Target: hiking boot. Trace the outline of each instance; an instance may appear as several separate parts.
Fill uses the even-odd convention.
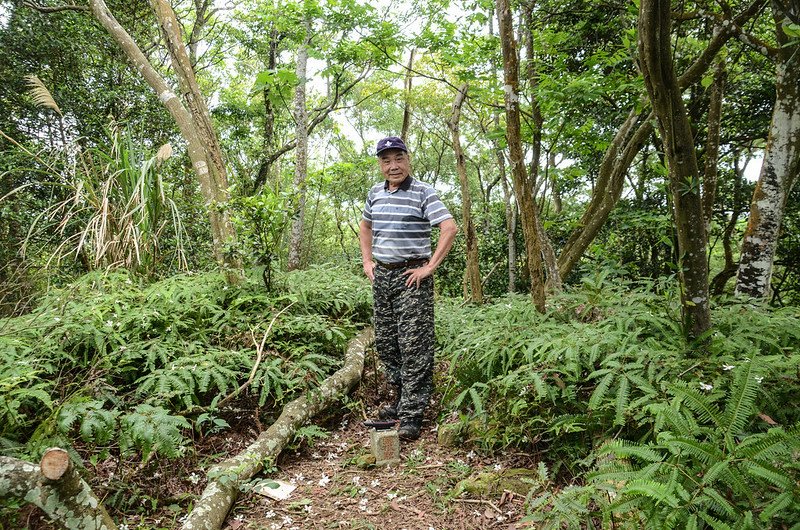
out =
[[[421,420],[402,420],[400,426],[398,430],[398,435],[400,439],[405,440],[415,440],[420,437],[421,427]]]
[[[393,403],[385,406],[379,410],[378,415],[379,419],[384,420],[395,420],[399,419],[398,412],[400,398],[398,396]]]

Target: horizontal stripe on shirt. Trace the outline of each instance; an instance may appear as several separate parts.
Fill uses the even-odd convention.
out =
[[[431,254],[430,234],[431,228],[452,217],[431,186],[408,176],[409,180],[393,191],[389,191],[385,182],[377,184],[370,189],[362,216],[371,225],[373,240],[373,256],[377,259],[389,263],[421,258],[429,258]]]

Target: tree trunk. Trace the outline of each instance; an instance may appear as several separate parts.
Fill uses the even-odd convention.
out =
[[[116,530],[117,526],[107,512],[99,499],[74,468],[66,451],[59,448],[51,448],[46,451],[38,468],[35,464],[10,457],[0,456],[0,498],[15,498],[24,500],[41,508],[48,517],[63,528],[74,530]]]
[[[306,92],[308,53],[311,39],[311,30],[310,15],[306,15],[304,43],[298,49],[296,61],[296,72],[298,83],[295,89],[295,95],[294,102],[297,146],[295,152],[295,166],[294,189],[297,200],[297,207],[292,221],[287,268],[291,270],[300,269],[301,263],[306,203],[307,177],[308,135],[308,114],[306,104]]]
[[[535,191],[539,184],[539,172],[542,150],[542,132],[544,119],[536,93],[536,89],[538,82],[535,60],[534,37],[535,23],[533,12],[535,1],[531,1],[525,5],[524,19],[525,19],[527,47],[527,61],[525,69],[531,103],[531,112],[533,116],[532,152],[531,169],[529,177],[532,187]],[[562,287],[561,277],[558,268],[556,255],[550,240],[543,226],[541,218],[541,212],[537,211],[535,216],[536,230],[546,272],[546,290],[550,293],[555,293],[560,291]]]
[[[670,0],[641,0],[638,25],[640,62],[645,83],[657,119],[667,158],[670,188],[673,200],[673,214],[677,232],[679,256],[678,260],[684,330],[690,340],[697,339],[707,332],[711,326],[708,293],[708,266],[706,256],[707,241],[699,185],[699,172],[694,148],[693,135],[677,78],[674,73],[670,39]]]
[[[705,151],[702,200],[703,208],[703,215],[707,232],[710,231],[714,204],[716,195],[718,172],[720,131],[722,100],[726,75],[724,62],[720,59],[717,63],[711,90],[708,117],[708,126],[706,147]]]
[[[551,193],[553,204],[553,211],[555,215],[561,215],[563,207],[562,204],[562,199],[559,182],[558,182],[555,159],[556,161],[556,152],[551,151],[548,156],[547,169],[547,176],[549,176],[551,187]]]
[[[413,71],[412,71],[415,53],[415,49],[413,47],[410,52],[406,70],[405,85],[405,99],[403,119],[402,127],[400,137],[404,142],[407,142],[411,119],[411,95],[413,75]]]
[[[734,160],[733,206],[730,218],[723,232],[722,240],[725,263],[724,268],[711,280],[709,289],[712,295],[718,296],[722,294],[728,281],[735,276],[739,265],[734,261],[731,240],[743,208],[741,198],[741,185],[744,179],[744,168],[739,167],[739,159],[738,152],[734,151],[733,155]]]
[[[776,55],[776,98],[761,171],[751,202],[750,213],[743,240],[735,293],[756,298],[766,298],[769,294],[774,258],[788,195],[800,170],[800,53],[797,45],[791,46],[782,26],[785,14],[781,13],[778,4],[773,2],[774,17],[776,22],[778,49]],[[794,15],[800,14],[800,1],[794,0],[788,3]]]
[[[264,117],[262,150],[265,160],[274,151],[275,143],[275,129],[276,111],[272,103],[269,83],[265,85],[262,94],[264,105]],[[267,70],[272,71],[276,69],[277,61],[277,52],[279,43],[282,38],[274,27],[274,22],[270,32],[269,50],[267,60]],[[259,168],[259,172],[253,183],[253,192],[256,193],[261,184],[268,181],[270,173],[274,166],[272,162],[268,163],[262,163]]]
[[[545,296],[540,239],[537,228],[538,211],[533,195],[533,184],[526,170],[521,141],[518,80],[519,72],[516,41],[514,37],[511,9],[509,0],[497,0],[496,4],[500,38],[503,56],[504,83],[506,115],[506,133],[514,191],[519,205],[524,235],[533,302],[539,312],[545,313]]]
[[[222,207],[228,202],[228,188],[227,173],[223,155],[216,132],[212,123],[208,109],[197,82],[194,70],[181,34],[181,27],[170,4],[165,0],[149,0],[159,22],[187,109],[191,115],[193,124],[205,153],[211,181],[213,200],[211,208],[217,211],[217,229],[212,228],[212,235],[215,239],[213,245],[220,255],[217,260],[235,268],[242,267],[231,253],[226,253],[223,249],[235,242],[235,233],[226,208]]]
[[[221,175],[219,169],[222,162],[221,153],[214,134],[208,120],[205,125],[195,122],[195,116],[171,90],[166,82],[149,62],[132,38],[114,17],[103,0],[89,0],[89,5],[94,16],[118,44],[132,65],[158,95],[160,100],[171,114],[187,144],[188,154],[199,180],[200,186],[209,214],[214,256],[218,263],[237,268],[239,263],[228,253],[224,251],[226,243],[235,240],[235,232],[226,214],[222,213],[220,207],[227,202],[227,184],[223,164]],[[188,64],[185,48],[172,42],[169,46],[171,53],[184,54],[185,62],[179,58],[173,58],[173,63],[181,81],[181,86],[189,81],[187,76],[193,77],[193,71],[185,72],[182,65]],[[201,114],[205,104],[198,90],[194,93],[190,88],[186,103],[197,113]],[[170,43],[178,27],[177,23],[171,23],[164,29]],[[209,157],[208,151],[215,149],[218,155],[214,162]],[[168,14],[159,8],[156,15],[170,18]],[[167,32],[169,25],[175,31]],[[173,12],[170,20],[174,20]],[[197,90],[196,81],[193,86]]]
[[[266,460],[276,458],[294,435],[296,430],[317,414],[333,404],[340,395],[349,392],[360,380],[363,368],[365,351],[373,339],[372,328],[367,328],[349,343],[345,357],[344,366],[323,382],[320,386],[288,404],[275,422],[241,453],[214,466],[208,473],[209,481],[202,495],[182,526],[182,530],[215,530],[222,527],[228,512],[238,496],[239,486],[260,472]]]
[[[462,216],[466,245],[466,262],[465,279],[469,287],[469,301],[476,303],[482,303],[483,299],[482,286],[479,267],[479,256],[476,232],[471,213],[471,197],[467,175],[465,159],[460,140],[459,124],[461,109],[467,93],[468,86],[465,82],[458,91],[453,106],[453,110],[448,125],[452,134],[453,148],[457,165],[457,171],[460,183],[462,200]]]

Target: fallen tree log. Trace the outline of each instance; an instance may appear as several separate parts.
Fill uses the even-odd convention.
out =
[[[314,416],[332,404],[339,395],[349,392],[360,380],[363,369],[365,350],[374,338],[372,328],[366,328],[348,344],[343,367],[325,380],[320,386],[286,405],[278,419],[249,446],[242,452],[212,467],[208,474],[209,481],[202,495],[182,526],[182,530],[216,530],[221,528],[230,509],[238,496],[240,485],[260,472],[268,459],[277,457],[299,428]]]
[[[41,508],[49,518],[64,528],[79,530],[117,530],[117,526],[89,486],[80,476],[72,464],[67,451],[59,448],[50,448],[45,452],[38,467],[33,463],[10,457],[0,457],[0,498],[20,498]]]

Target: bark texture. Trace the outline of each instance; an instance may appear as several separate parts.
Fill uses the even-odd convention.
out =
[[[250,479],[262,470],[265,460],[277,457],[298,429],[315,415],[333,404],[337,397],[348,392],[360,381],[364,363],[365,350],[373,340],[373,330],[369,328],[363,331],[348,344],[343,367],[328,378],[316,389],[288,404],[275,422],[241,453],[218,464],[209,471],[209,481],[202,495],[182,526],[182,530],[215,530],[222,527],[228,512],[238,496],[240,483]]]
[[[103,0],[89,0],[89,6],[94,16],[117,43],[135,70],[139,72],[154,91],[175,121],[187,145],[188,154],[197,175],[208,211],[213,242],[214,256],[218,263],[234,267],[239,265],[224,250],[225,244],[235,239],[234,226],[218,206],[228,201],[227,183],[220,149],[209,119],[196,123],[195,118],[208,113],[195,80],[193,86],[189,77],[195,78],[184,46],[170,41],[180,40],[179,28],[171,8],[160,0],[153,0],[153,5],[167,39],[170,54],[182,54],[183,58],[173,56],[173,62],[182,90],[187,98],[187,107],[170,88],[167,83],[149,62],[133,39],[115,18]],[[208,150],[216,150],[218,155],[210,156]],[[183,71],[187,64],[190,71]]]
[[[779,47],[776,53],[776,100],[772,116],[763,163],[751,203],[748,224],[744,234],[735,290],[736,294],[759,298],[769,297],[774,258],[788,196],[800,170],[800,46],[796,37],[792,43],[783,31],[782,22],[787,15],[784,8],[794,17],[800,16],[800,1],[793,0],[781,5],[773,3],[774,16]]]
[[[534,45],[535,40],[536,20],[533,13],[536,4],[535,0],[524,4],[524,18],[525,38],[527,50],[527,59],[524,70],[528,88],[528,96],[531,103],[531,114],[533,118],[533,124],[531,147],[531,160],[529,178],[533,189],[537,190],[539,186],[539,171],[542,152],[542,134],[544,119],[536,92],[538,81],[538,74],[536,68],[536,55]],[[542,223],[540,209],[535,217],[537,235],[546,273],[546,289],[548,293],[556,293],[562,289],[561,275],[558,269],[557,258],[551,242]]]
[[[723,61],[719,60],[716,65],[713,83],[711,85],[708,118],[708,128],[704,162],[703,191],[702,199],[704,219],[707,233],[710,229],[712,220],[713,208],[715,202],[717,186],[719,155],[720,131],[722,100],[726,76],[725,65]]]
[[[476,231],[471,213],[472,205],[464,153],[461,145],[459,124],[462,106],[467,94],[468,87],[466,83],[460,87],[455,99],[451,116],[448,122],[452,137],[453,148],[456,160],[457,168],[461,190],[463,227],[466,243],[466,264],[465,277],[466,283],[469,287],[469,293],[464,293],[466,299],[476,303],[482,303],[483,299],[482,285],[479,266],[479,255]]]
[[[514,192],[519,205],[531,284],[531,293],[534,304],[539,312],[545,312],[545,294],[540,239],[537,228],[538,209],[533,194],[534,183],[530,179],[527,171],[522,148],[519,103],[519,65],[510,4],[509,0],[497,0],[496,6],[503,59],[505,101],[506,115],[506,133]]]
[[[411,99],[413,75],[413,64],[416,50],[413,47],[410,52],[406,70],[405,83],[405,102],[404,107],[403,120],[400,137],[404,142],[408,142],[408,133],[411,121]]]
[[[306,105],[306,90],[308,57],[311,34],[310,20],[306,17],[305,28],[305,38],[303,43],[297,51],[296,64],[296,73],[298,80],[294,96],[294,116],[296,127],[296,137],[294,189],[297,199],[295,214],[292,221],[287,266],[288,270],[300,269],[301,263],[306,204],[308,143],[308,113]]]
[[[10,457],[0,456],[0,498],[13,498],[22,499],[41,508],[48,517],[61,527],[72,530],[116,530],[117,526],[107,512],[101,502],[71,464],[65,450],[58,448],[51,448],[45,454],[39,466],[29,462]]]
[[[700,193],[699,172],[694,146],[693,135],[677,78],[674,72],[670,36],[670,0],[641,0],[638,25],[640,62],[646,88],[657,119],[667,161],[670,187],[673,203],[673,215],[677,233],[679,257],[679,270],[684,330],[690,340],[700,338],[711,326],[708,294],[708,269],[706,248],[707,240]]]

